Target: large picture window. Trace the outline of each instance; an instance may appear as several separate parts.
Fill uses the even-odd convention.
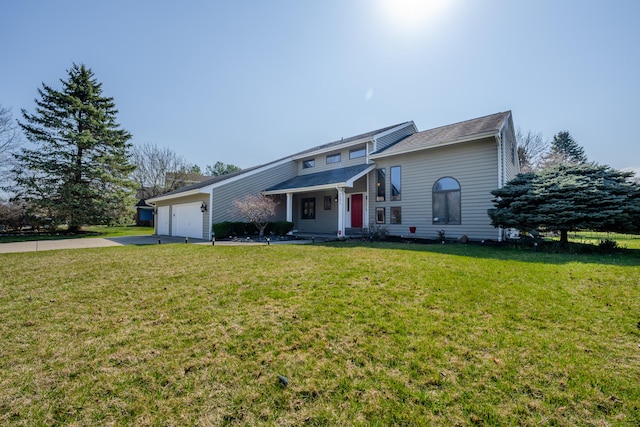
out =
[[[432,193],[433,224],[461,224],[461,189],[458,181],[450,177],[445,177],[438,180],[433,186]]]
[[[315,219],[315,209],[316,211],[315,202],[315,198],[304,198],[300,200],[302,205],[301,208],[301,219]]]
[[[391,201],[397,201],[401,200],[401,166],[395,166],[390,168],[391,193]]]
[[[382,169],[377,169],[377,186],[376,201],[385,201],[385,190],[386,176],[386,172],[384,168],[380,168]]]

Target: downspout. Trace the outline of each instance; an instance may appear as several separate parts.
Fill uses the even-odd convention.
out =
[[[498,188],[502,188],[504,184],[504,173],[503,156],[504,158],[503,151],[503,146],[501,137],[500,132],[497,132],[495,136],[497,144],[498,156]],[[498,242],[501,242],[503,238],[503,231],[502,227],[498,227]]]

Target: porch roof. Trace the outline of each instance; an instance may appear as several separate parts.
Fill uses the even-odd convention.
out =
[[[332,189],[338,187],[352,187],[355,181],[375,168],[375,164],[361,164],[352,166],[304,175],[297,176],[266,189],[262,194],[280,194],[290,192],[312,191],[326,189]]]

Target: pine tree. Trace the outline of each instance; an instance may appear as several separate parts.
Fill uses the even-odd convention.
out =
[[[19,123],[27,139],[33,144],[33,148],[24,148],[16,157],[17,166],[14,170],[17,185],[16,191],[20,198],[28,202],[42,214],[50,217],[57,223],[67,223],[71,232],[86,224],[112,224],[121,220],[133,205],[132,191],[135,186],[128,178],[135,167],[127,161],[131,135],[116,123],[117,112],[113,98],[102,96],[102,84],[97,82],[92,71],[84,65],[74,65],[68,72],[68,80],[61,80],[62,90],[57,90],[43,83],[38,92],[40,99],[36,99],[36,112],[32,114],[23,109],[22,114],[24,120]]]
[[[632,173],[618,171],[606,166],[590,164],[568,165],[560,164],[536,173],[521,174],[502,188],[493,191],[495,209],[490,209],[488,213],[494,226],[511,227],[526,231],[533,230],[552,230],[561,232],[561,243],[568,243],[568,231],[577,230],[585,230],[633,233],[640,231],[640,186],[631,180]]]
[[[555,156],[563,163],[576,163],[583,164],[587,162],[587,157],[583,149],[573,138],[568,131],[561,131],[556,134],[551,142],[551,156]]]

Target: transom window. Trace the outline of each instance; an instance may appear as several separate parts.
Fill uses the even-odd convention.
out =
[[[355,149],[350,151],[349,154],[349,158],[352,159],[363,157],[366,155],[366,150],[365,148],[361,148],[359,149]]]
[[[461,190],[459,182],[455,179],[450,177],[445,177],[440,179],[433,185],[432,194],[433,224],[461,224]]]
[[[341,161],[341,154],[339,153],[335,153],[337,154],[327,155],[326,159],[326,163],[328,164],[335,163],[340,163]]]
[[[309,168],[313,168],[315,165],[315,159],[311,159],[303,161],[303,169]]]

